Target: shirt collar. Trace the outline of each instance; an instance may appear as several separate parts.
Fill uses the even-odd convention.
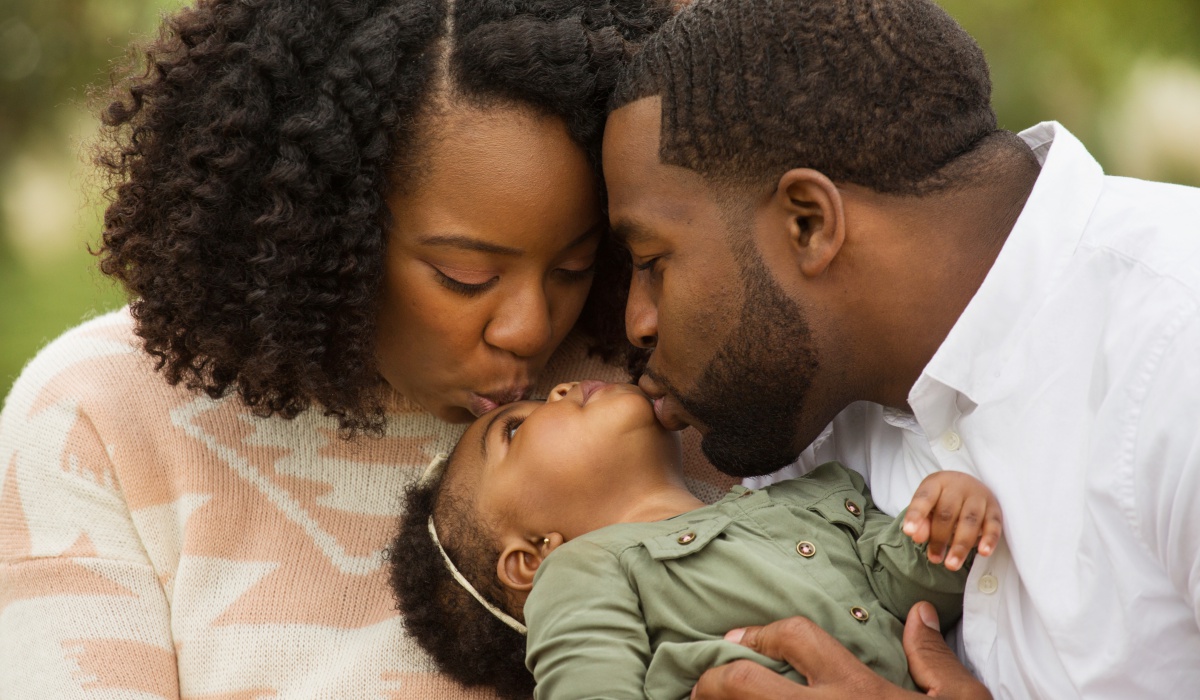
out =
[[[978,404],[993,378],[998,376],[1029,319],[1035,314],[1070,261],[1103,188],[1103,170],[1078,139],[1057,122],[1044,122],[1020,134],[1043,166],[1029,198],[988,275],[910,392],[910,405],[929,380],[940,382]]]

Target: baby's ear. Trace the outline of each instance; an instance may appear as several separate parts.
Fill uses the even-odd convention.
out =
[[[497,575],[504,586],[514,591],[527,592],[532,588],[534,575],[547,555],[566,541],[560,533],[551,533],[539,540],[514,539],[507,543],[500,556],[497,565]]]

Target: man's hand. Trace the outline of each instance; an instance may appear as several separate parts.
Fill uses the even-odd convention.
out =
[[[771,658],[785,661],[807,679],[809,686],[799,685],[758,664],[744,660],[711,669],[701,677],[692,694],[693,700],[830,700],[861,697],[888,700],[906,700],[923,696],[894,686],[873,672],[826,632],[806,618],[796,617],[763,626],[732,631],[727,637]],[[946,645],[941,635],[936,613],[930,604],[922,602],[911,608],[906,624],[903,641],[913,679],[929,696],[957,700],[991,700],[991,694],[962,665]]]
[[[1002,517],[998,501],[988,488],[972,476],[960,472],[940,471],[927,476],[920,484],[905,515],[902,531],[918,543],[928,542],[927,553],[930,562],[936,564],[944,560],[947,570],[956,571],[963,566],[972,548],[978,546],[978,554],[987,557],[994,551],[1002,534]]]

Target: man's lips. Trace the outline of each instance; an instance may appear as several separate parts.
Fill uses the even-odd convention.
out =
[[[638,383],[638,387],[651,399],[656,417],[661,425],[668,430],[675,431],[681,430],[689,426],[689,421],[685,419],[686,413],[676,400],[659,387],[656,382],[644,373]]]
[[[678,431],[688,427],[689,423],[684,416],[681,408],[671,396],[664,396],[653,400],[653,404],[656,417],[661,425],[669,431]]]
[[[495,392],[484,394],[472,392],[470,395],[468,409],[477,417],[481,416],[502,405],[525,399],[531,394],[532,387],[527,386],[512,387]]]

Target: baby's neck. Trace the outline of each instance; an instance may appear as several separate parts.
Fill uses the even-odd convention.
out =
[[[706,505],[682,486],[664,485],[662,488],[650,491],[629,502],[628,507],[619,512],[618,518],[611,524],[660,521],[686,513]]]

